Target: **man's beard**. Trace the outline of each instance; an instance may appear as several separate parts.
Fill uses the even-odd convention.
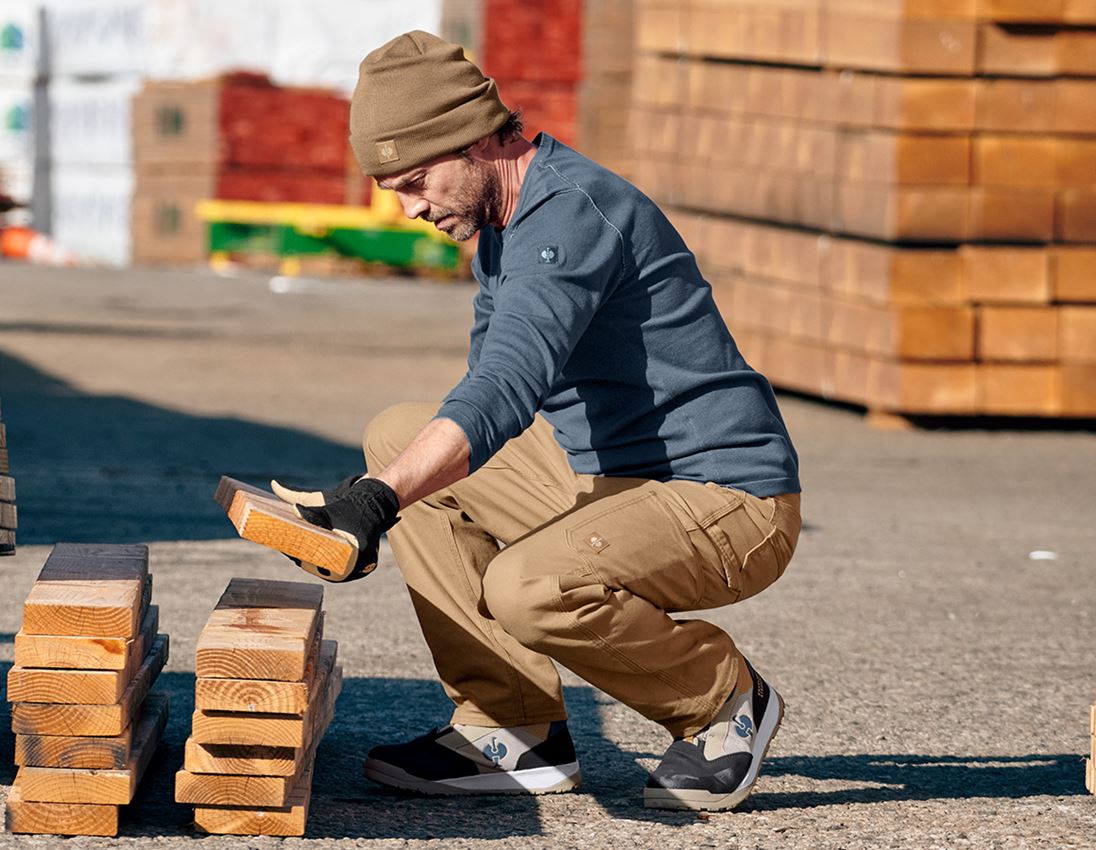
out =
[[[435,223],[450,215],[455,217],[454,222],[447,225],[446,235],[459,242],[468,240],[488,223],[498,219],[501,206],[501,191],[498,177],[494,169],[486,163],[469,158],[465,160],[468,170],[466,180],[458,187],[452,208],[437,207],[432,209],[427,220]]]

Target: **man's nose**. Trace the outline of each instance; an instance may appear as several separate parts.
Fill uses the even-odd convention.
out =
[[[429,211],[429,203],[421,197],[417,198],[400,194],[400,202],[406,217],[410,219],[415,219],[420,217]]]

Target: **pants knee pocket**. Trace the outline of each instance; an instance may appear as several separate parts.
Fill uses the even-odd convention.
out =
[[[798,528],[792,529],[791,523],[775,500],[761,500],[748,495],[743,501],[723,515],[715,517],[703,528],[720,550],[727,584],[738,600],[746,599],[765,589],[783,574],[793,554]]]

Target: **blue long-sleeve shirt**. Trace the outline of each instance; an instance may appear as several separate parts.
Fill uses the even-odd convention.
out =
[[[487,226],[481,233],[472,271],[479,282],[466,376],[445,398],[437,414],[460,425],[471,446],[470,473],[476,470],[508,441],[528,427],[539,410],[549,422],[574,471],[596,475],[692,480],[736,487],[761,497],[800,491],[797,457],[768,381],[745,362],[717,309],[692,253],[658,207],[628,182],[547,135],[541,133],[509,224],[502,231]]]

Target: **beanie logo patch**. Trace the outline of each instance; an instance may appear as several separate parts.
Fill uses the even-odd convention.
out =
[[[376,143],[377,154],[381,163],[388,163],[400,160],[397,146],[395,141],[390,139]]]

